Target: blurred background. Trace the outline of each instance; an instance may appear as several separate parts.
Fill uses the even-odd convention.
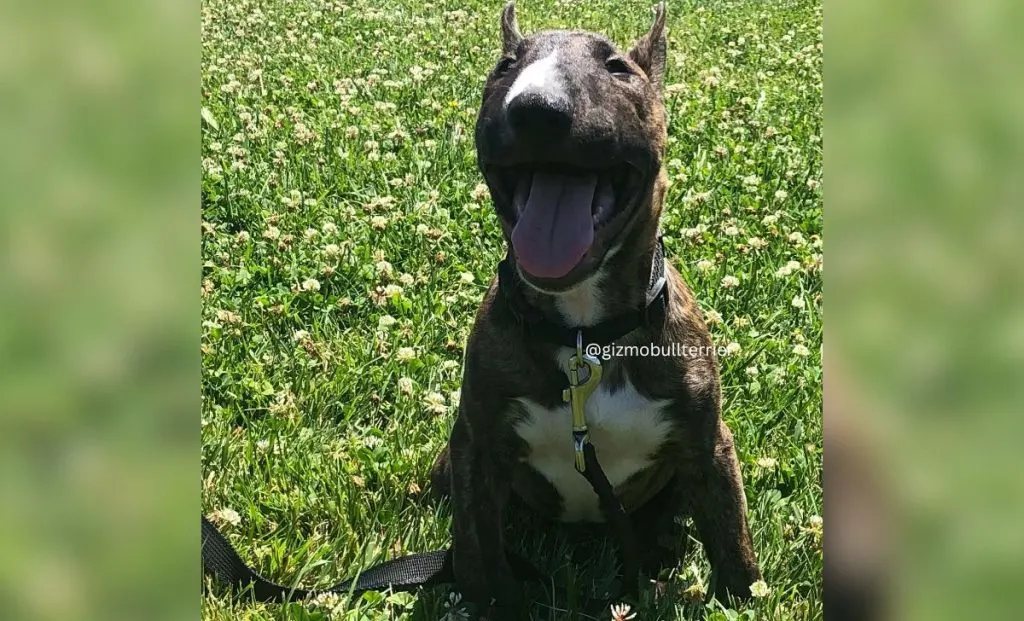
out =
[[[826,277],[825,500],[826,618],[857,613],[856,594],[877,593],[878,601],[864,609],[878,619],[1017,618],[1013,587],[1024,574],[1024,482],[1019,444],[1024,434],[1024,309],[1022,298],[1024,211],[1024,133],[1021,29],[1022,3],[981,0],[969,2],[838,2],[826,5],[825,143]]]
[[[0,2],[0,402],[0,616],[6,619],[127,619],[196,618],[199,599],[199,339],[199,57],[198,4],[173,1],[21,2]]]
[[[199,3],[99,1],[86,4],[10,2],[0,5],[0,331],[0,606],[6,619],[194,619],[199,605],[199,128]],[[1015,618],[1015,589],[1024,573],[1024,480],[1019,445],[1024,439],[1024,252],[1024,142],[1021,2],[936,2],[863,0],[826,6],[826,120],[827,360],[825,410],[826,614],[828,618],[917,619]],[[715,3],[669,2],[672,12]]]

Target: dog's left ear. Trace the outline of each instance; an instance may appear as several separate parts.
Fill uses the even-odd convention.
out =
[[[649,31],[645,36],[638,40],[628,54],[631,60],[640,66],[656,89],[660,90],[664,77],[666,64],[667,42],[665,27],[666,12],[664,1],[655,6],[655,17],[654,22]]]

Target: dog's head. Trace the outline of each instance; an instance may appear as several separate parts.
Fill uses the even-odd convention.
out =
[[[660,213],[664,182],[661,167],[666,134],[665,112],[659,95],[665,68],[666,45],[664,5],[659,5],[652,29],[625,54],[602,35],[579,31],[544,31],[525,38],[518,30],[513,2],[502,12],[503,56],[488,77],[476,128],[477,161],[484,175],[504,231],[523,277],[537,288],[555,291],[567,289],[596,271],[610,251],[636,230],[654,231]]]

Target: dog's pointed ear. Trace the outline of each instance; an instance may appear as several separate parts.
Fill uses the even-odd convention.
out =
[[[664,1],[655,6],[655,19],[648,33],[638,40],[628,54],[631,60],[640,66],[656,89],[660,89],[664,79],[666,65],[667,39],[665,29],[666,13]]]
[[[506,55],[514,53],[523,38],[518,28],[514,1],[510,1],[505,6],[501,15],[501,26],[503,38],[503,51]]]

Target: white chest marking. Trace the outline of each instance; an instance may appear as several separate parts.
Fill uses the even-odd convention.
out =
[[[568,291],[554,294],[556,307],[568,325],[586,326],[595,325],[603,319],[603,307],[598,286],[603,274],[599,271],[590,276]]]
[[[665,439],[671,427],[662,412],[668,400],[656,401],[642,397],[628,380],[614,395],[600,385],[586,403],[586,416],[591,440],[604,471],[613,487],[622,484],[632,475],[649,466],[653,455]],[[519,399],[527,414],[516,427],[517,434],[530,445],[530,452],[524,460],[547,478],[558,491],[563,501],[562,521],[602,521],[597,497],[584,477],[575,470],[571,431],[571,419],[568,405],[547,409],[527,399]]]
[[[520,94],[527,91],[542,91],[560,80],[556,70],[558,51],[553,51],[549,55],[530,64],[521,71],[507,93],[503,103],[506,107]]]
[[[598,270],[567,291],[549,294],[554,297],[556,307],[568,326],[592,326],[601,322],[605,317],[605,310],[602,300],[603,296],[599,286],[604,279],[604,268]],[[616,246],[607,251],[604,261],[611,259],[619,250],[621,246]],[[562,357],[563,367],[567,366],[568,354]]]

